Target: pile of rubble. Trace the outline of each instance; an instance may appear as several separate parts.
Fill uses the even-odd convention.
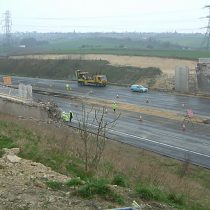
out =
[[[113,203],[95,198],[88,200],[78,197],[74,195],[75,191],[74,188],[69,188],[69,191],[53,190],[47,186],[47,182],[51,181],[55,181],[64,183],[71,179],[71,178],[51,170],[51,168],[47,167],[40,163],[34,162],[30,160],[26,160],[19,157],[16,155],[20,152],[20,148],[14,148],[12,149],[3,149],[4,155],[0,159],[0,209],[15,210],[23,210],[27,209],[32,210],[40,210],[44,209],[49,210],[65,210],[69,209],[76,210],[96,210],[107,209],[108,206],[113,206]],[[147,204],[143,204],[139,205],[135,201],[131,204],[137,209],[152,210],[174,209],[167,206],[158,203],[154,203],[151,205]],[[118,186],[110,185],[116,192],[123,190],[127,196],[127,191],[130,193],[130,191],[123,188],[115,188]]]
[[[60,122],[61,116],[61,111],[56,103],[55,103],[51,101],[47,102],[39,102],[39,106],[40,106],[46,110],[48,114],[48,117],[54,121],[58,122],[59,120]]]
[[[210,119],[207,119],[203,120],[203,123],[206,124],[210,124]]]
[[[95,209],[90,205],[90,201],[83,200],[79,198],[72,196],[70,192],[54,191],[47,187],[46,182],[50,180],[64,182],[71,178],[53,171],[49,168],[40,163],[32,162],[32,161],[23,159],[17,156],[19,152],[19,148],[14,148],[12,149],[4,149],[5,154],[0,159],[0,209],[16,210],[29,209],[48,209],[52,210],[57,209]]]

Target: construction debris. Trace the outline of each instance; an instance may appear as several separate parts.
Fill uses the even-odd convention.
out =
[[[54,121],[56,121],[56,122],[61,120],[61,111],[56,103],[55,103],[51,101],[45,103],[43,102],[39,102],[39,105],[44,108],[47,112],[48,113],[48,117]]]

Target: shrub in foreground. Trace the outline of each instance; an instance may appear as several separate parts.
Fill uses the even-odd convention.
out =
[[[113,185],[117,185],[123,187],[127,187],[128,185],[128,181],[126,177],[124,175],[118,174],[119,175],[115,175],[113,178],[112,183]]]
[[[155,186],[151,185],[148,186],[140,184],[140,185],[137,186],[136,191],[140,196],[142,198],[148,200],[162,201],[165,202],[167,201],[167,195],[159,188]]]
[[[83,197],[90,198],[94,196],[94,195],[98,195],[103,198],[107,200],[113,201],[118,203],[120,204],[124,204],[124,200],[123,197],[114,192],[113,191],[109,186],[107,181],[103,179],[93,179],[85,183],[87,184],[83,186],[78,190],[78,194]]]
[[[62,182],[54,181],[48,181],[47,184],[47,186],[54,190],[61,190],[63,187],[63,183]]]
[[[161,202],[168,203],[174,206],[180,206],[184,207],[186,205],[186,201],[185,196],[181,195],[182,194],[177,194],[173,192],[168,193],[160,188],[156,186],[152,185],[147,185],[139,184],[136,189],[137,194],[142,198],[148,200],[153,200]]]

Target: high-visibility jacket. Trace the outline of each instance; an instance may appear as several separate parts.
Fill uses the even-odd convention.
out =
[[[113,103],[112,107],[113,109],[117,109],[117,104],[115,103]]]
[[[70,85],[68,84],[66,84],[66,90],[71,90]]]
[[[62,112],[61,117],[64,122],[68,122],[70,118],[70,117],[69,113]]]

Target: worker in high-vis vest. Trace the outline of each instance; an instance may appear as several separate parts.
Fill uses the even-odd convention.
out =
[[[117,108],[117,104],[114,102],[112,106],[114,112],[115,112]]]
[[[65,113],[64,110],[61,114],[61,117],[64,122],[69,122],[69,113]]]
[[[66,84],[66,90],[68,91],[72,90],[71,89],[69,84]]]
[[[69,113],[69,120],[70,124],[73,118],[73,112],[71,110]]]

